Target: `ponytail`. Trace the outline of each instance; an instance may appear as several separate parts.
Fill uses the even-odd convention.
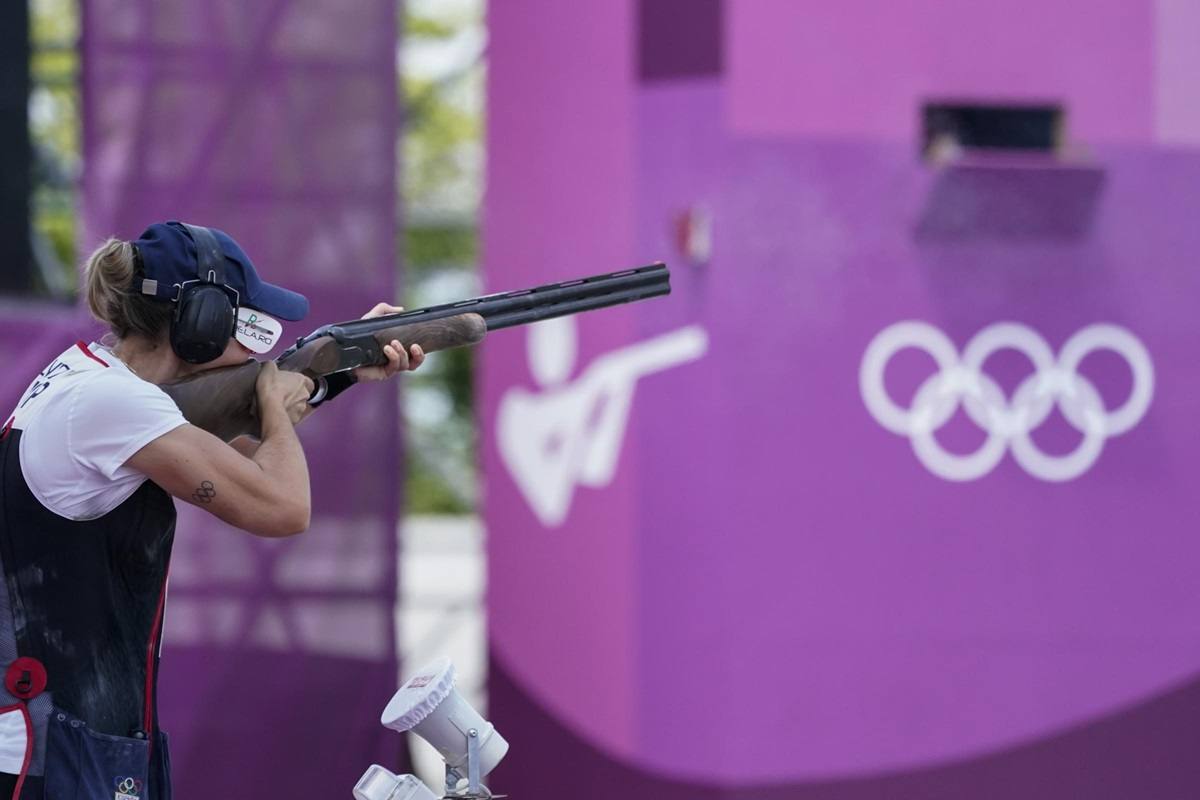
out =
[[[117,338],[125,338],[131,334],[139,334],[156,341],[167,332],[172,312],[171,306],[137,292],[134,287],[137,273],[133,244],[114,238],[109,238],[88,257],[84,269],[88,305],[93,317],[108,325]]]

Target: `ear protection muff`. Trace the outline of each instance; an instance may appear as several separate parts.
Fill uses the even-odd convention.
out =
[[[184,361],[194,364],[202,364],[216,359],[222,354],[235,331],[239,299],[238,292],[225,284],[224,267],[225,256],[212,232],[204,227],[181,223],[191,237],[197,251],[197,279],[180,283],[175,301],[175,311],[170,331],[170,342],[173,350]]]

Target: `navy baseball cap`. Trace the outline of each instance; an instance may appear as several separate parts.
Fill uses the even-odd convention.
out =
[[[142,291],[164,300],[175,299],[178,285],[198,279],[196,246],[184,225],[176,220],[150,225],[133,244],[138,249],[145,280]],[[309,303],[305,295],[262,281],[249,258],[236,242],[224,232],[214,228],[209,228],[225,256],[224,283],[238,293],[241,305],[286,320],[300,320],[308,313]]]

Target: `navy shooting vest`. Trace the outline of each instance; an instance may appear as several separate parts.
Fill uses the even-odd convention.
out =
[[[0,441],[0,566],[7,590],[0,595],[0,672],[19,659],[35,659],[45,670],[45,691],[25,700],[11,686],[30,670],[10,677],[8,687],[0,687],[0,705],[25,704],[34,737],[25,761],[27,775],[21,797],[55,800],[109,799],[164,800],[170,796],[165,736],[158,731],[156,709],[157,664],[168,569],[176,518],[172,497],[148,480],[114,510],[97,519],[75,522],[46,509],[32,493],[23,475],[19,455],[21,430],[6,428]],[[10,797],[16,776],[0,774],[0,800]]]

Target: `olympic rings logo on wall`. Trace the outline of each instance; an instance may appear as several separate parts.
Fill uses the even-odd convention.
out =
[[[1010,447],[1017,463],[1029,474],[1044,481],[1067,481],[1082,475],[1098,460],[1107,438],[1128,432],[1143,418],[1153,398],[1154,368],[1146,347],[1128,330],[1112,324],[1091,324],[1070,337],[1056,357],[1039,333],[1018,323],[997,323],[984,328],[969,341],[960,357],[950,338],[934,326],[920,321],[903,321],[890,326],[875,336],[864,353],[859,376],[861,393],[869,413],[887,430],[909,438],[919,461],[932,473],[951,482],[977,480],[992,471]],[[1083,359],[1097,350],[1111,350],[1127,361],[1133,376],[1131,395],[1119,408],[1109,411],[1094,384],[1076,370]],[[939,370],[920,385],[908,409],[895,404],[884,385],[884,371],[891,358],[906,347],[925,351],[935,360]],[[981,368],[990,355],[1004,349],[1016,350],[1029,358],[1036,371],[1017,386],[1011,399]],[[1075,450],[1062,456],[1044,453],[1030,437],[1057,406],[1067,421],[1084,435]],[[953,417],[960,405],[973,422],[987,433],[986,441],[973,453],[960,455],[945,451],[934,434]]]

